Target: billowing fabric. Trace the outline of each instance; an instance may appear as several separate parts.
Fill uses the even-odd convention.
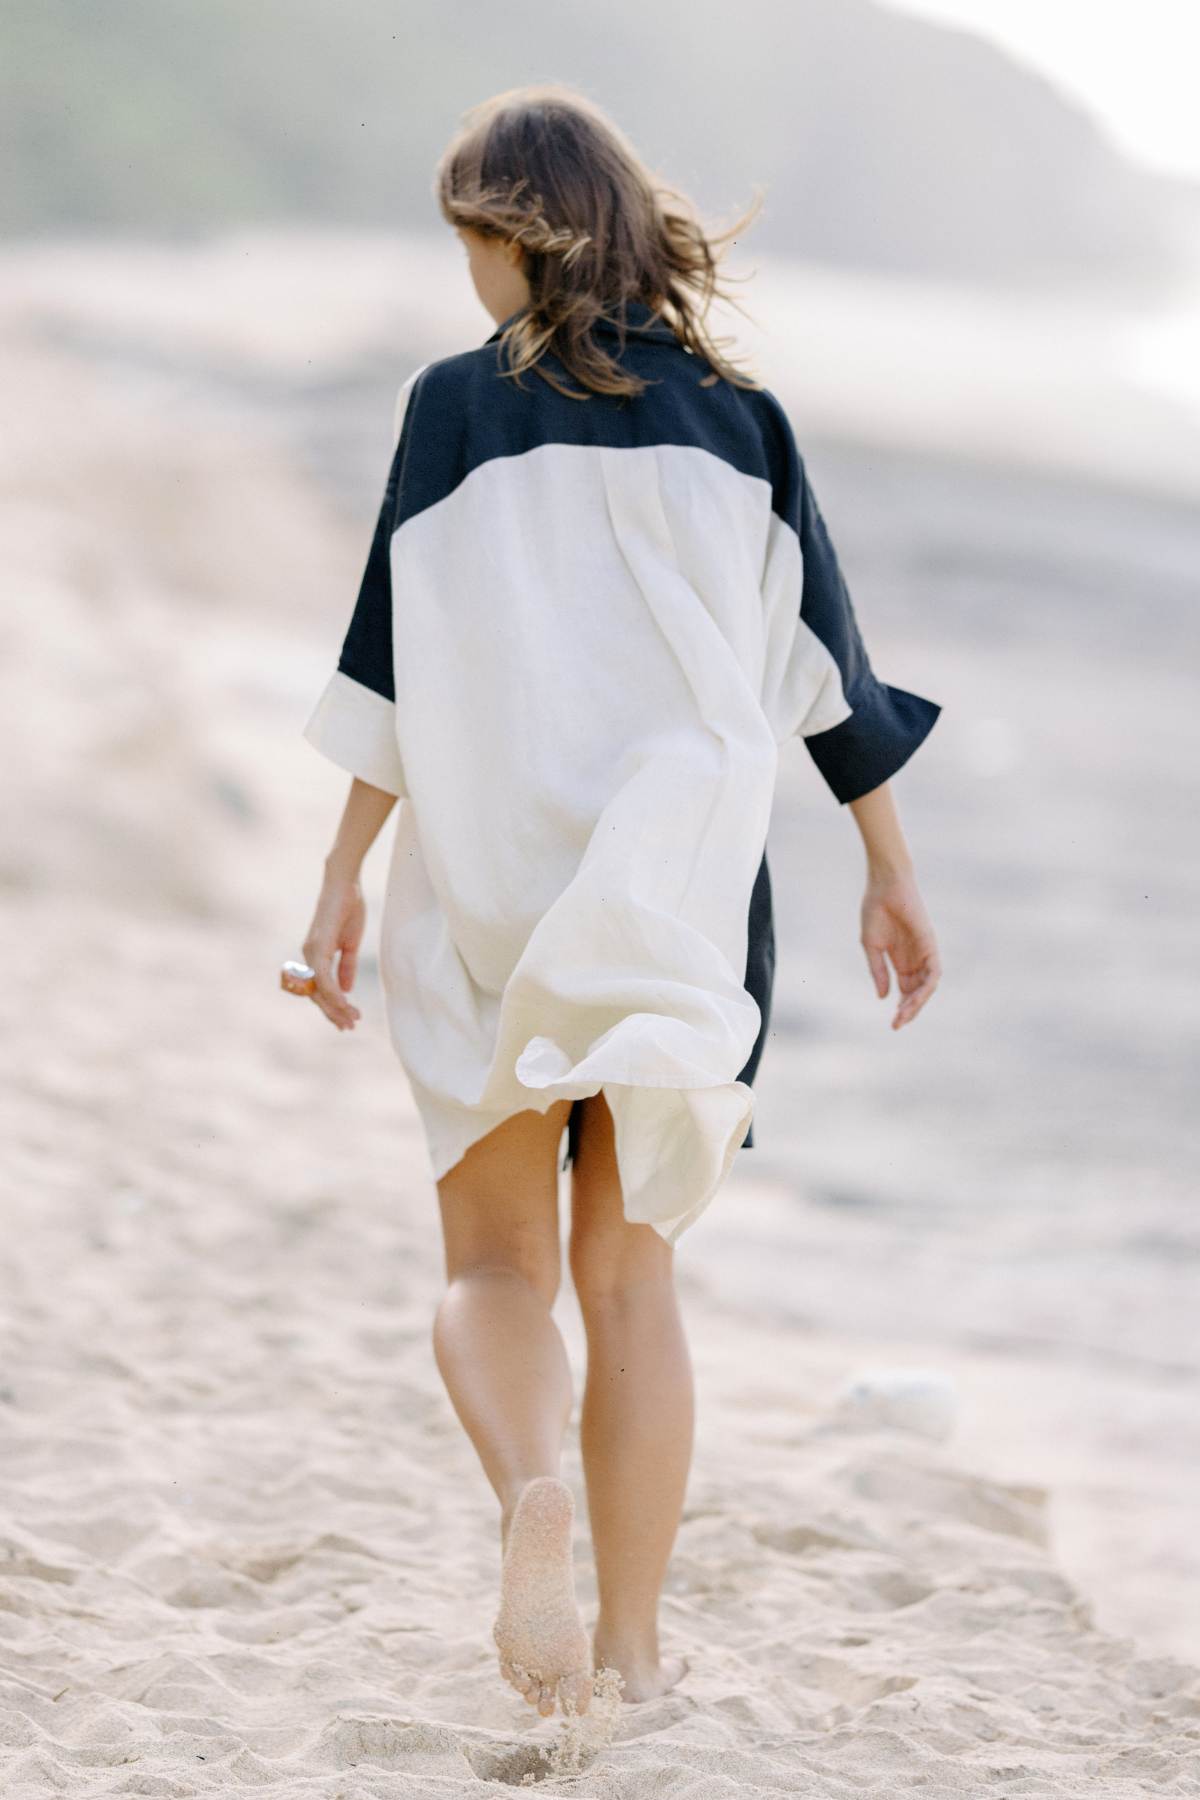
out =
[[[770,391],[700,384],[712,370],[642,304],[598,326],[629,367],[653,383],[642,396],[569,398],[534,373],[503,375],[500,326],[480,347],[421,366],[404,383],[397,403],[394,451],[368,559],[338,662],[303,731],[338,766],[399,797],[379,945],[391,1041],[411,1083],[435,1179],[511,1113],[604,1092],[612,1112],[626,1215],[675,1242],[712,1201],[749,1131],[773,977],[773,933],[765,845],[781,742],[801,735],[832,795],[844,804],[890,778],[929,733],[941,707],[876,679],[786,415]]]

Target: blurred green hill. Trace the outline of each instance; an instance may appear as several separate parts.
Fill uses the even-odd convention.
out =
[[[562,79],[604,104],[661,174],[691,191],[710,221],[729,218],[765,183],[768,197],[752,243],[823,262],[1001,283],[1068,278],[1155,282],[1176,266],[1166,186],[1125,164],[1090,120],[1038,76],[978,39],[891,12],[866,0],[746,0],[740,8],[667,0],[652,8],[622,0],[597,8],[515,0],[500,8],[461,0],[338,0],[104,0],[10,0],[0,78],[0,229],[13,236],[66,230],[188,235],[230,223],[297,220],[369,225],[438,223],[430,185],[434,159],[465,108],[495,91],[531,80]]]

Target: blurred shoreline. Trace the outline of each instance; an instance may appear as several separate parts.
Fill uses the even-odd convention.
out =
[[[1158,304],[1119,301],[1078,289],[1002,294],[913,277],[849,273],[764,255],[727,265],[739,307],[714,306],[714,329],[734,335],[735,351],[793,407],[798,436],[943,456],[979,466],[1072,477],[1191,502],[1200,494],[1200,255],[1193,292],[1176,291]],[[478,345],[492,328],[469,286],[462,254],[451,235],[305,228],[233,229],[178,245],[130,238],[56,237],[11,241],[0,248],[0,308],[9,329],[25,325],[49,341],[166,370],[203,370],[231,381],[323,384],[335,370],[393,369],[396,386],[413,363]]]

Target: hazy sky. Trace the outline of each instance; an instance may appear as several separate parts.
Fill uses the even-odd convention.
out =
[[[1125,152],[1156,169],[1200,177],[1200,107],[1197,103],[1197,72],[1200,65],[1200,7],[1195,0],[886,0],[898,9],[977,30],[1044,72],[1063,90],[1087,105]]]

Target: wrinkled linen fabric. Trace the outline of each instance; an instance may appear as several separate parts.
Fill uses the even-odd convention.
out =
[[[652,385],[635,398],[565,396],[536,374],[506,375],[500,325],[483,345],[414,370],[398,395],[391,465],[366,566],[337,664],[303,731],[339,767],[399,797],[380,931],[380,964],[391,1042],[413,1088],[435,1180],[512,1113],[604,1092],[613,1116],[625,1214],[675,1243],[713,1200],[751,1128],[754,1074],[766,1029],[773,964],[769,906],[762,905],[766,839],[781,743],[799,735],[836,800],[845,803],[889,778],[931,730],[939,705],[877,680],[787,418],[773,394],[721,381],[649,308],[629,301],[621,318],[601,322],[607,348]],[[548,360],[559,381],[576,386],[558,361]]]

